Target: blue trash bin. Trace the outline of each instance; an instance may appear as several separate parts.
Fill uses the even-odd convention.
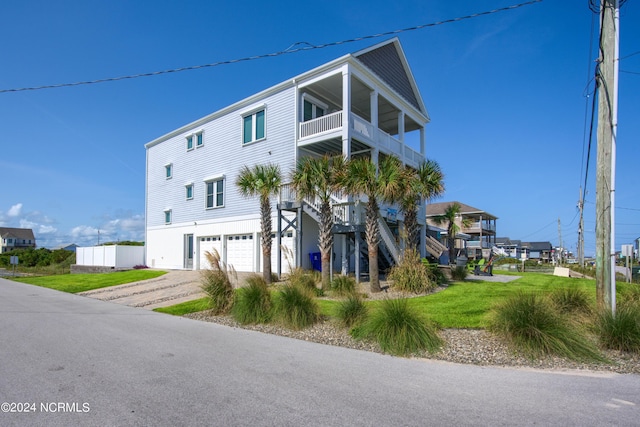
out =
[[[319,252],[315,252],[313,253],[309,253],[310,260],[311,264],[313,270],[319,271],[323,271],[321,269],[321,253]]]

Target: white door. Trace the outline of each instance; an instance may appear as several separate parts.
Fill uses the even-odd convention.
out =
[[[281,273],[290,273],[290,264],[295,268],[295,261],[294,240],[292,232],[287,232],[281,239],[281,248],[282,252],[281,259]],[[271,269],[272,273],[277,273],[277,263],[278,249],[276,243],[276,236],[273,235],[271,255]],[[261,260],[261,266],[264,265],[262,254],[260,252]]]
[[[237,235],[227,236],[227,265],[232,266],[236,271],[243,272],[252,272],[254,268],[254,258],[255,242],[252,234],[245,235]]]
[[[205,237],[200,237],[199,239],[200,249],[199,253],[200,269],[206,269],[210,268],[210,265],[205,254],[207,252],[212,252],[217,251],[220,257],[222,257],[222,249],[221,240],[220,236],[209,236]]]

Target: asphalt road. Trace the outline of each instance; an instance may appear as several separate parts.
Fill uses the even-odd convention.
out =
[[[637,426],[640,422],[640,375],[558,373],[481,367],[399,358],[300,341],[160,314],[0,279],[0,426],[107,426],[138,425],[365,426],[488,425]],[[7,409],[23,412],[3,412]]]

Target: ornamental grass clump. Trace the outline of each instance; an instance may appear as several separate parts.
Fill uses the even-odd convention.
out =
[[[636,304],[625,304],[618,307],[618,308],[613,316],[611,309],[600,312],[597,318],[595,328],[597,334],[601,345],[606,348],[616,350],[636,353],[640,353],[640,305]]]
[[[342,275],[337,275],[331,282],[331,292],[338,296],[347,296],[355,294],[356,284],[355,279],[351,277]]]
[[[228,267],[220,258],[218,253],[214,248],[213,252],[205,252],[205,256],[210,265],[209,269],[203,270],[201,287],[211,300],[212,313],[216,315],[227,314],[233,305],[234,299],[234,289],[230,279],[230,275],[236,277],[236,273],[233,267]]]
[[[275,303],[275,308],[276,316],[283,325],[294,330],[300,330],[312,325],[319,321],[320,317],[320,309],[314,298],[313,292],[305,287],[288,284],[283,287],[278,293]]]
[[[231,312],[232,317],[241,324],[249,324],[268,323],[271,317],[271,311],[272,307],[271,294],[266,283],[263,278],[257,275],[253,275],[246,279],[247,286],[238,289]]]
[[[424,351],[435,352],[444,344],[437,332],[437,327],[416,310],[408,304],[408,300],[404,298],[383,300],[366,318],[362,323],[351,331],[355,339],[370,339],[376,341],[383,351],[394,355],[403,356],[418,353]]]
[[[591,301],[586,291],[577,287],[564,287],[555,289],[549,294],[549,298],[560,313],[578,315],[587,315],[591,314],[593,310]]]
[[[453,280],[460,281],[464,281],[466,278],[468,274],[468,270],[466,267],[462,266],[457,266],[452,268],[451,269],[451,276]]]
[[[538,294],[518,292],[495,307],[489,322],[489,330],[497,334],[513,344],[520,351],[532,358],[547,355],[555,355],[579,361],[605,361],[596,348],[568,319],[560,314],[549,300]]]
[[[322,296],[322,289],[317,287],[319,276],[315,272],[311,271],[306,271],[301,268],[295,268],[291,270],[289,276],[288,281],[291,285],[295,286],[312,291],[313,294],[317,296]]]
[[[346,299],[339,302],[336,307],[334,315],[337,318],[340,325],[346,328],[350,328],[362,322],[366,317],[368,312],[367,307],[360,297],[356,294],[351,294]]]
[[[418,294],[425,293],[434,289],[438,285],[431,278],[427,269],[421,261],[419,253],[414,249],[407,249],[404,253],[399,263],[391,268],[388,277],[394,288],[400,291]]]

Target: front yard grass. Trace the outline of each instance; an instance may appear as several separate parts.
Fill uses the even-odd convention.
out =
[[[165,271],[141,269],[118,272],[99,274],[70,274],[50,276],[12,278],[16,281],[57,290],[70,293],[76,293],[113,286],[155,278],[167,273]]]
[[[442,291],[424,296],[409,298],[409,305],[416,308],[443,328],[476,329],[485,329],[488,324],[488,314],[495,304],[520,291],[536,291],[548,293],[557,288],[575,287],[583,289],[595,303],[595,282],[591,279],[566,278],[538,273],[518,273],[521,277],[514,281],[505,283],[482,281],[474,281],[454,282]],[[154,310],[161,312],[176,315],[182,315],[211,308],[206,305],[203,299]],[[317,301],[322,315],[331,319],[335,318],[336,310],[340,301],[336,300],[319,299]],[[368,301],[364,299],[365,304],[372,307],[380,303],[380,301]]]

